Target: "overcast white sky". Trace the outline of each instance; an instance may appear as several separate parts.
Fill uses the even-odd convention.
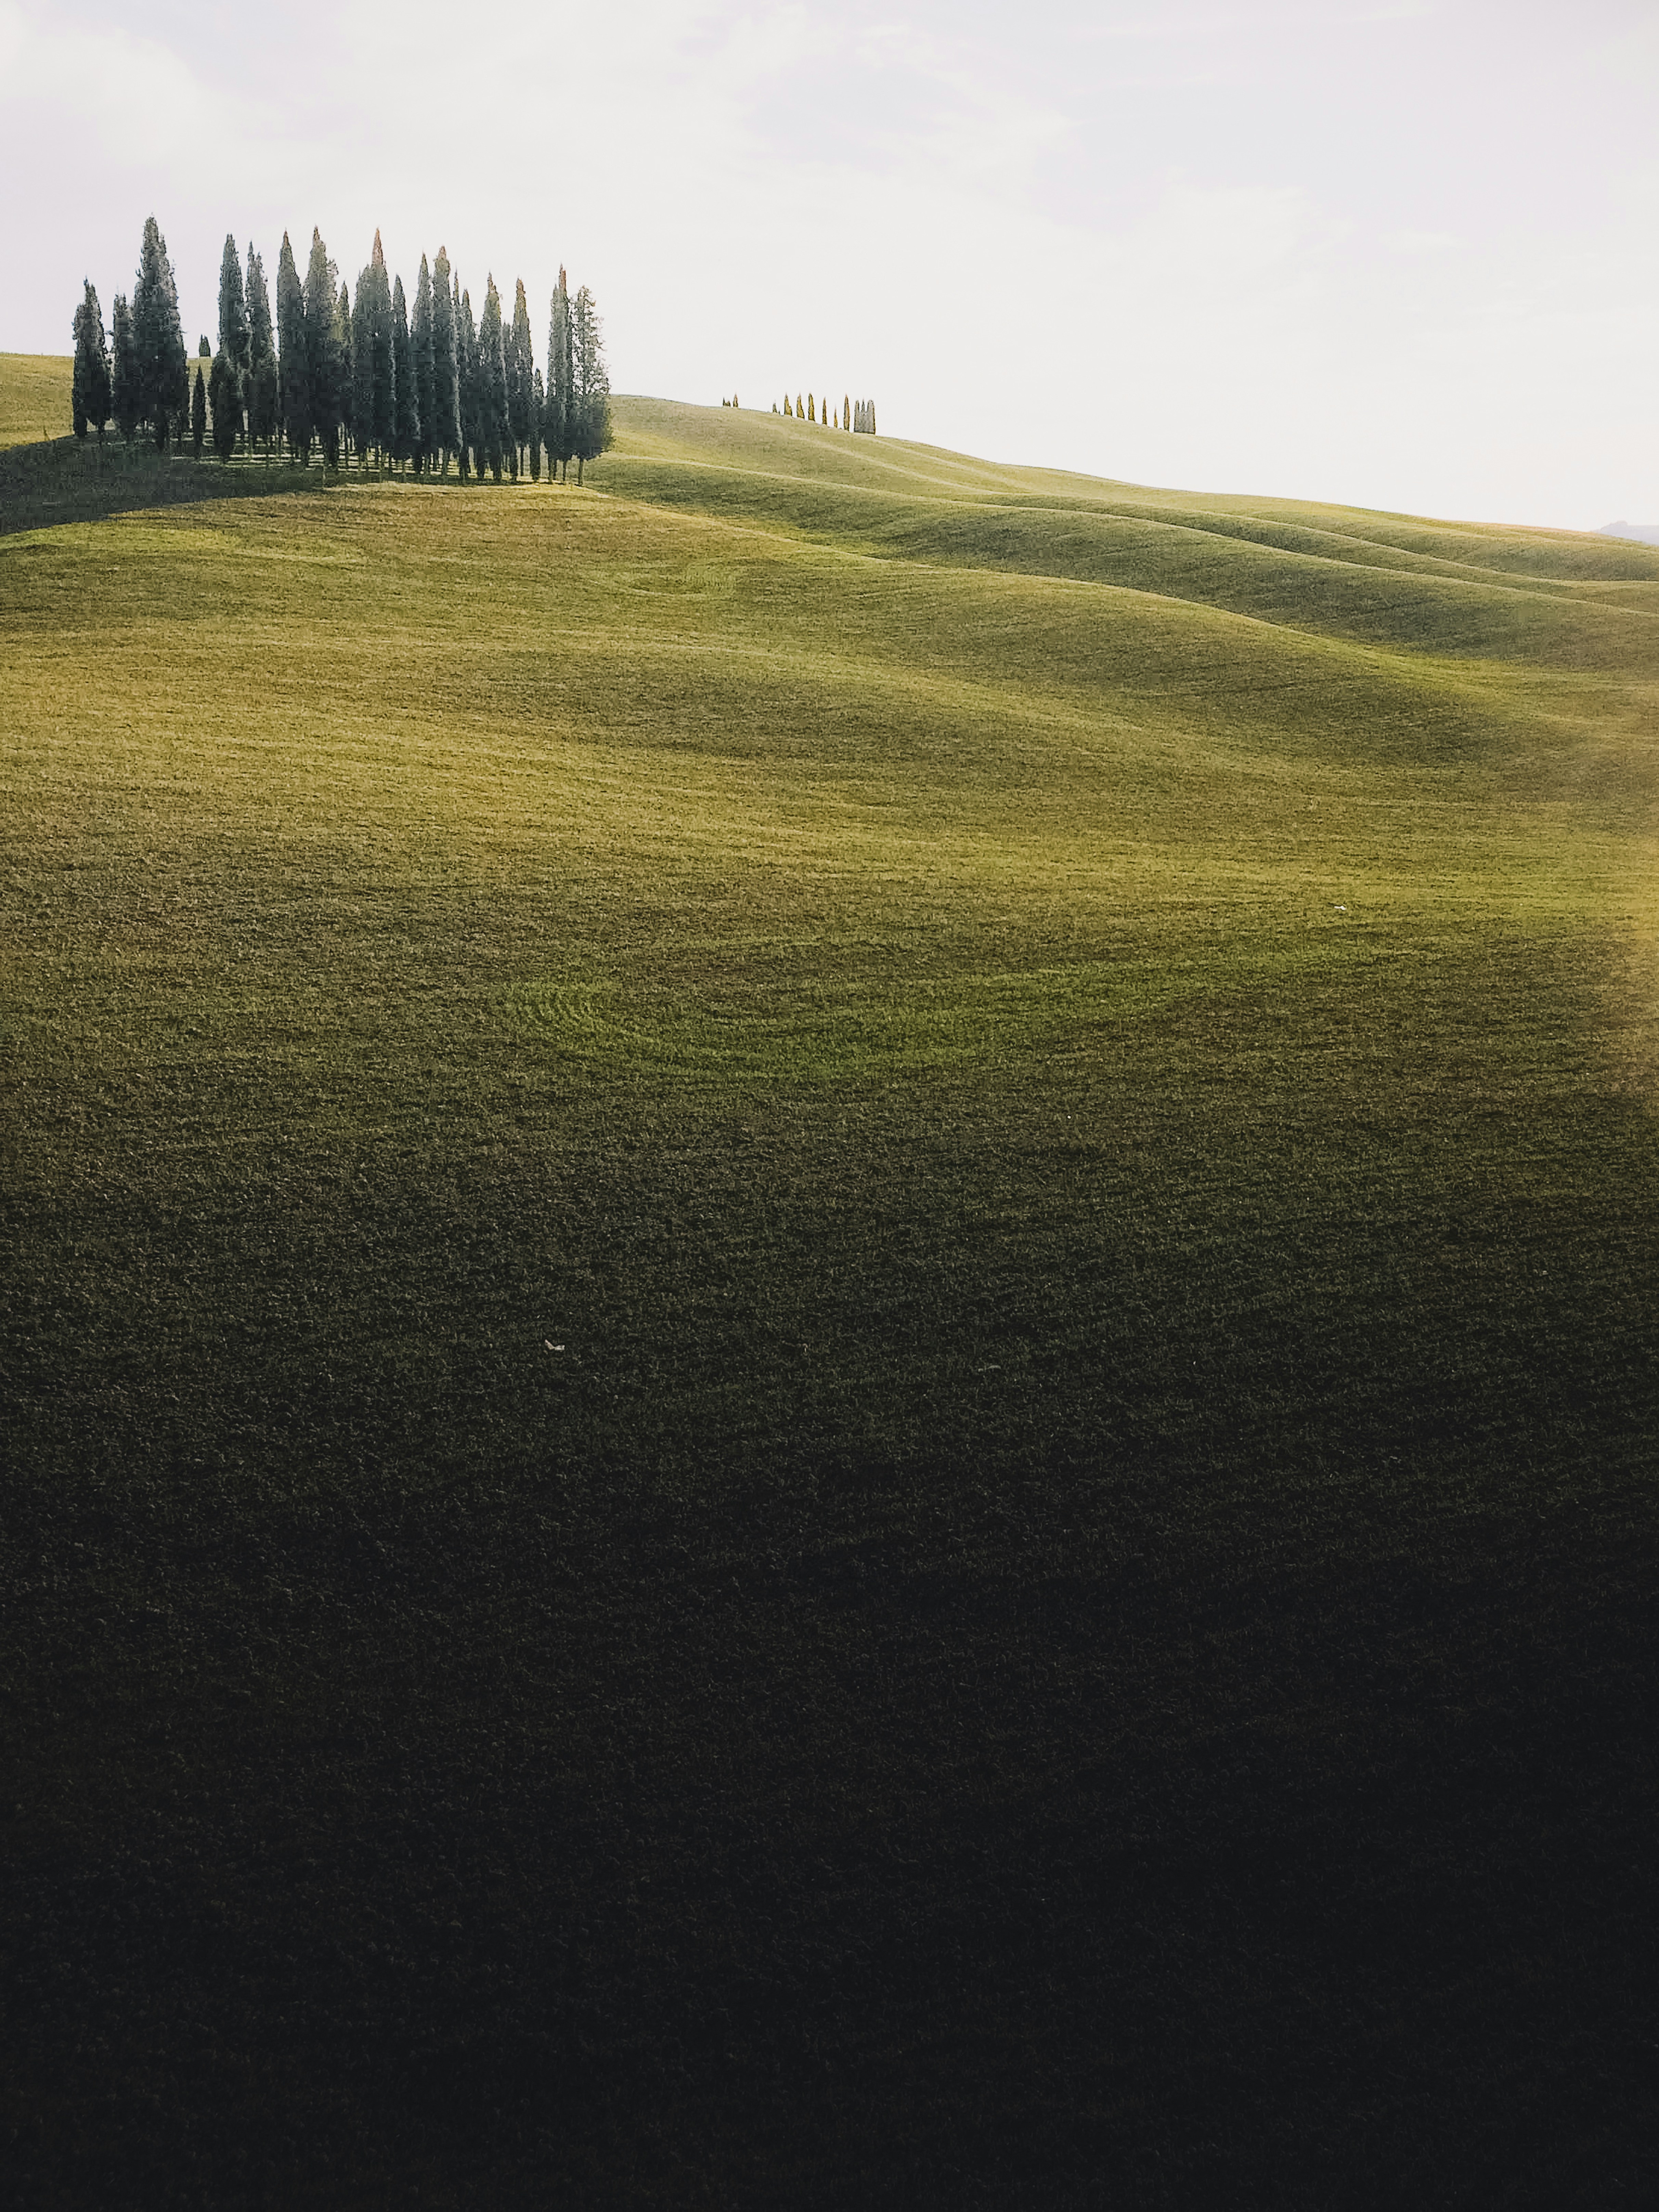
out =
[[[10,219],[0,349],[65,351],[82,273],[98,284],[105,313],[131,283],[144,216],[155,212],[173,255],[188,340],[216,329],[216,271],[226,229],[274,262],[284,227],[302,257],[313,222],[353,278],[378,226],[404,282],[442,241],[478,304],[486,272],[527,281],[538,330],[560,260],[599,297],[617,390],[765,405],[787,388],[873,394],[884,432],[1154,483],[1323,497],[1416,512],[1568,525],[1659,520],[1659,0],[626,0],[213,4],[199,0],[0,0],[0,192]]]

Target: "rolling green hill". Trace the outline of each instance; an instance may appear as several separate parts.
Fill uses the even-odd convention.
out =
[[[4,1345],[7,2128],[40,2203],[758,2205],[1604,2204],[1636,2191],[1658,2113],[1650,2057],[1659,1091],[1655,896],[1659,552],[1609,540],[1101,483],[749,414],[629,398],[590,487],[427,485],[23,453],[0,465]]]

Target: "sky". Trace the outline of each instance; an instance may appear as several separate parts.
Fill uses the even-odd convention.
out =
[[[1584,528],[1659,514],[1659,0],[834,0],[479,1],[464,8],[420,0],[264,0],[257,8],[180,0],[0,0],[0,195],[11,215],[0,350],[65,352],[83,275],[96,283],[107,323],[116,290],[130,291],[144,216],[157,216],[174,262],[187,340],[216,331],[217,269],[227,230],[274,266],[285,228],[302,264],[314,224],[349,279],[368,259],[375,228],[411,295],[420,257],[444,244],[477,307],[487,276],[526,282],[538,334],[560,264],[597,296],[616,390],[766,408],[787,390],[873,397],[881,431],[976,453],[1164,486],[1328,500],[1412,513]]]

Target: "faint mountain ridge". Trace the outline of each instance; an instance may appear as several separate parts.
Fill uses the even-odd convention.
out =
[[[1595,533],[1659,546],[1659,524],[1638,524],[1620,520],[1603,526]]]

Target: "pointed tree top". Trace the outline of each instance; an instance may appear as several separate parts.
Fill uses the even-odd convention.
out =
[[[380,234],[377,226],[374,236],[372,255],[372,265],[377,268],[384,267],[384,258]]]
[[[562,293],[567,291],[567,282],[566,270],[564,265],[561,264],[559,273],[559,283],[558,289]]]

